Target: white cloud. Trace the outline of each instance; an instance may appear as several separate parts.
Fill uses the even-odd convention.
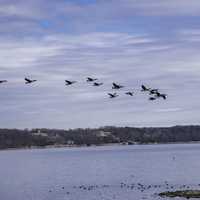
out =
[[[166,1],[156,0],[151,0],[147,1],[143,0],[137,1],[139,0],[122,0],[121,2],[122,6],[124,4],[132,9],[139,15],[164,15],[171,16],[184,15],[188,15],[195,16],[195,15],[199,16],[200,10],[200,2],[197,0],[189,0],[191,1],[185,0],[170,0]]]
[[[45,11],[41,8],[45,5],[41,3],[42,2],[37,0],[33,1],[28,1],[30,0],[24,1],[19,0],[15,1],[9,0],[7,1],[0,2],[0,16],[3,17],[16,17],[30,19],[38,19],[44,17],[43,11]]]
[[[5,68],[27,68],[35,66],[39,62],[50,62],[54,60],[58,61],[59,57],[63,60],[65,53],[66,55],[64,61],[64,63],[66,59],[66,64],[69,62],[78,61],[88,59],[91,57],[91,59],[98,59],[97,56],[101,57],[106,50],[108,55],[109,56],[115,52],[120,52],[124,55],[123,51],[130,49],[132,49],[131,45],[150,44],[155,41],[147,37],[139,36],[132,36],[127,34],[107,33],[91,33],[77,36],[67,35],[53,35],[38,39],[37,38],[21,40],[8,40],[2,39],[0,46],[0,52],[1,56],[0,59],[1,65]],[[112,49],[112,51],[108,51]],[[106,55],[103,56],[106,57]]]
[[[192,43],[190,44],[195,45],[199,44],[200,40],[200,29],[194,29],[188,28],[186,29],[182,29],[177,31],[177,37],[181,40],[179,41],[185,42]]]

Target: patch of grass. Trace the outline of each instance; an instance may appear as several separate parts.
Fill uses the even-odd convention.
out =
[[[188,199],[191,198],[200,198],[200,190],[184,190],[182,191],[171,191],[173,192],[169,191],[160,193],[159,196],[164,197],[173,197],[171,198],[176,197],[183,197]]]

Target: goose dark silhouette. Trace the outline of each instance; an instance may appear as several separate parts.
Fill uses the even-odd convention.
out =
[[[146,87],[146,86],[143,85],[141,86],[142,90],[140,90],[144,92],[145,91],[149,91],[151,89]]]
[[[93,86],[99,86],[103,85],[103,83],[99,83],[95,82],[94,81]]]
[[[109,97],[112,98],[116,98],[118,96],[117,93],[108,93]]]
[[[154,97],[150,97],[149,100],[152,101],[156,100],[158,98]]]
[[[150,89],[149,92],[150,95],[156,94],[158,91],[158,89]]]
[[[87,77],[87,82],[92,82],[97,80],[99,79],[95,78]]]
[[[161,94],[160,97],[162,97],[165,101],[167,99],[167,95],[165,94]]]
[[[132,92],[127,92],[124,94],[131,96],[133,96],[134,93]]]
[[[158,92],[156,92],[156,95],[159,99],[160,97],[163,98],[165,101],[167,97],[167,95],[166,94],[162,94]]]
[[[71,85],[77,82],[75,81],[73,81],[65,80],[66,85]]]
[[[25,82],[26,80],[25,84],[28,84],[38,81],[36,80],[25,78]]]
[[[124,86],[114,83],[111,84],[113,85],[112,89],[120,89],[124,87]]]
[[[6,80],[0,80],[0,85],[2,83],[6,83],[8,81]]]

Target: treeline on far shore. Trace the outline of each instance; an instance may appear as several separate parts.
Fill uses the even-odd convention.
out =
[[[103,127],[96,129],[71,129],[67,130],[49,129],[41,128],[43,129],[26,129],[22,130],[16,129],[0,129],[0,149],[15,148],[23,148],[40,147],[66,145],[66,146],[99,145],[114,143],[129,144],[137,144],[160,143],[190,142],[195,142],[200,141],[200,126],[182,126],[150,128],[119,127],[114,127],[110,126],[108,127]]]

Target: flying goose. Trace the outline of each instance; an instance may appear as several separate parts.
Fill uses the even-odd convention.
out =
[[[149,100],[152,101],[156,100],[158,98],[154,97],[149,97]]]
[[[120,89],[124,87],[124,86],[114,83],[112,83],[113,87],[112,85],[112,89]]]
[[[99,83],[95,82],[94,81],[93,86],[99,86],[103,85],[103,83]]]
[[[166,94],[161,94],[160,96],[165,100],[166,100],[167,96]]]
[[[118,96],[117,93],[108,93],[109,97],[112,98],[116,98]]]
[[[25,77],[25,82],[26,80],[25,84],[29,84],[37,81],[38,80],[35,80],[31,79],[33,80],[26,78]]]
[[[156,92],[156,95],[158,98],[161,97],[165,100],[166,100],[167,96],[166,94],[162,94],[158,92]]]
[[[133,92],[127,92],[124,94],[131,96],[133,96]]]
[[[95,78],[87,77],[87,82],[92,82],[97,80],[99,79]]]
[[[7,80],[0,80],[0,84],[3,83],[7,82]]]
[[[66,85],[71,85],[77,82],[75,81],[73,81],[65,80]]]
[[[158,89],[150,89],[149,92],[150,95],[156,94],[158,91]]]
[[[151,89],[146,87],[147,86],[142,85],[141,88],[142,86],[142,90],[140,91],[149,91]]]

